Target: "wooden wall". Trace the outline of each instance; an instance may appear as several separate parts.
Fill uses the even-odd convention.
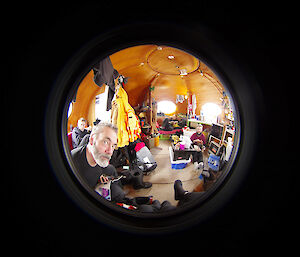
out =
[[[153,96],[156,101],[169,100],[175,103],[177,94],[184,95],[196,94],[197,104],[196,114],[199,115],[203,104],[210,102],[220,105],[222,95],[223,87],[216,76],[207,66],[202,63],[197,62],[194,57],[184,52],[167,47],[160,51],[157,51],[157,45],[144,45],[125,49],[110,56],[113,66],[124,76],[129,78],[128,82],[124,87],[128,95],[129,102],[133,108],[143,102],[149,91],[149,86],[154,86]],[[77,120],[82,117],[86,119],[90,126],[95,119],[95,96],[104,92],[104,86],[98,87],[93,80],[93,71],[90,71],[82,81],[78,88],[76,101],[73,105],[73,110],[68,120],[68,132],[70,129],[70,125],[77,126]],[[181,76],[174,74],[179,66],[186,67],[189,69],[194,70],[186,76]],[[186,113],[187,107],[187,99],[182,104],[178,103],[176,113]],[[174,54],[175,59],[171,60],[167,58],[169,54]],[[165,68],[167,72],[158,73],[157,70],[164,71]]]

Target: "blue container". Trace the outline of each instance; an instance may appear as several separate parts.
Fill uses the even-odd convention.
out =
[[[180,163],[176,164],[171,164],[172,169],[184,169],[187,165],[187,163]]]
[[[210,155],[208,159],[208,164],[209,168],[210,168],[215,171],[219,171],[220,165],[220,157],[213,154],[210,154]]]

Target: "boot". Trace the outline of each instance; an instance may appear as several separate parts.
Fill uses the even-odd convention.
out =
[[[132,177],[133,187],[135,190],[145,188],[150,188],[152,185],[152,183],[148,182],[143,182],[143,172],[137,169],[134,169],[131,174],[132,174]]]
[[[180,180],[176,180],[174,183],[174,187],[175,197],[174,195],[175,200],[180,200],[184,195],[188,193],[188,191],[184,190],[182,186],[182,182]]]
[[[153,200],[153,197],[151,196],[147,196],[149,197],[137,197],[133,198],[133,200],[136,206],[142,205],[145,204],[152,204]]]

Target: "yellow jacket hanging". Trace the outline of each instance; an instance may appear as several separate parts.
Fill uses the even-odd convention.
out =
[[[121,86],[117,91],[116,98],[113,102],[112,107],[112,121],[118,128],[118,147],[123,147],[129,144],[129,142],[133,142],[139,138],[141,133],[141,129],[138,117],[136,115],[134,110],[128,102],[128,96],[125,90]]]

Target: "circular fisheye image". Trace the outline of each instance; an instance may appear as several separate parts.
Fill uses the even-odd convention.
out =
[[[95,63],[76,86],[76,92],[65,104],[67,110],[64,119],[66,124],[64,134],[67,139],[64,151],[79,182],[94,192],[97,198],[105,201],[112,206],[114,210],[134,215],[141,214],[151,214],[172,215],[198,205],[212,194],[222,183],[229,174],[239,147],[239,114],[228,89],[221,80],[205,62],[185,51],[165,45],[138,45],[118,51]]]

